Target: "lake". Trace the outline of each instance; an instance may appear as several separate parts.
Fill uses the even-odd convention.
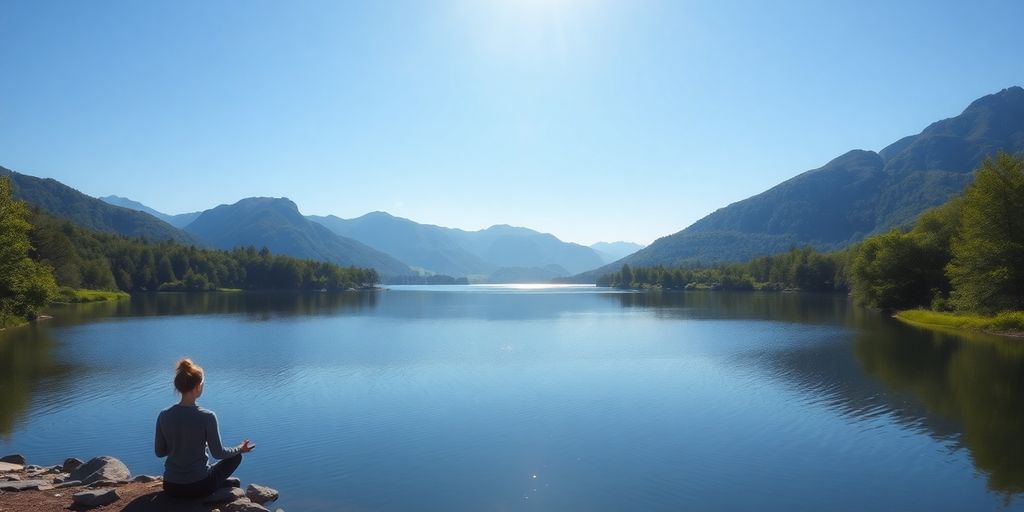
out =
[[[251,438],[258,446],[236,473],[245,482],[263,483],[282,491],[278,506],[291,511],[477,510],[481,511],[764,510],[1024,510],[1024,340],[925,331],[856,307],[844,296],[778,293],[687,292],[642,294],[579,286],[408,286],[373,292],[291,294],[287,293],[153,294],[118,303],[54,307],[52,320],[0,333],[0,454],[23,452],[31,463],[56,464],[68,456],[116,455],[136,473],[161,474],[163,462],[152,455],[155,415],[176,400],[171,383],[176,359],[188,355],[206,369],[207,384],[200,404],[217,412],[225,444]]]

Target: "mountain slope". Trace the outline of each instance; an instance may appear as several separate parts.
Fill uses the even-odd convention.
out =
[[[266,247],[275,253],[301,258],[326,261],[342,265],[373,268],[383,275],[404,275],[412,272],[409,267],[392,257],[354,240],[337,235],[326,228],[307,219],[300,214],[295,203],[285,198],[248,198],[231,205],[222,205],[204,212],[194,221],[187,226],[186,230],[216,248],[228,249],[239,246]]]
[[[639,244],[621,241],[615,242],[598,242],[590,245],[589,247],[597,252],[605,263],[610,263],[618,260],[636,252],[644,248],[644,246]]]
[[[984,158],[1001,150],[1013,153],[1024,151],[1024,88],[1013,87],[976,100],[958,116],[933,123],[917,135],[906,137],[877,152],[855,150],[836,158],[821,168],[805,172],[762,193],[720,209],[679,232],[659,239],[646,248],[622,260],[587,274],[598,275],[627,263],[634,266],[675,265],[748,260],[756,256],[781,252],[794,245],[810,245],[821,250],[838,249],[860,240],[866,236],[909,224],[924,210],[941,204],[962,190],[972,179],[974,170]]]
[[[469,252],[453,240],[450,229],[432,225],[420,224],[410,220],[390,215],[384,212],[372,212],[354,219],[344,219],[334,216],[308,216],[310,220],[321,224],[337,234],[352,238],[393,256],[412,265],[434,273],[456,276],[486,274],[494,270],[496,266],[486,262],[478,256]]]
[[[513,275],[514,269],[524,269],[518,276],[525,276],[527,269],[546,268],[553,265],[574,274],[602,264],[601,257],[592,249],[576,244],[564,242],[551,235],[524,228],[500,225],[477,231],[468,231],[418,223],[382,212],[374,212],[355,219],[343,219],[333,216],[309,216],[311,220],[321,223],[340,235],[350,237],[400,258],[411,265],[433,272],[457,276],[485,275],[504,267],[501,275]]]
[[[112,205],[82,193],[56,180],[39,178],[22,174],[0,167],[0,176],[9,176],[14,184],[14,196],[51,214],[85,228],[133,237],[142,237],[154,241],[172,240],[189,244],[196,244],[197,240],[184,232],[148,214]]]
[[[108,204],[143,212],[153,216],[179,229],[183,228],[196,219],[203,212],[195,212],[173,215],[163,213],[138,202],[125,197],[111,195],[98,198]]]

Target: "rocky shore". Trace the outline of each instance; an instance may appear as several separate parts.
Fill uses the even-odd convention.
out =
[[[278,499],[278,492],[271,488],[251,483],[243,490],[239,479],[229,479],[233,487],[226,487],[203,499],[185,500],[171,498],[162,493],[162,478],[158,476],[138,475],[133,477],[126,465],[116,458],[103,456],[84,462],[76,458],[68,458],[62,464],[47,466],[29,465],[22,455],[0,456],[0,512],[28,511],[53,512],[69,510],[206,512],[270,512],[264,505]]]

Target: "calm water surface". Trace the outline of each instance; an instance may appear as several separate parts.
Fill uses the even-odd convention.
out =
[[[57,464],[66,456],[116,455],[138,473],[160,474],[163,462],[151,454],[156,413],[176,400],[170,384],[175,359],[190,355],[207,369],[207,387],[201,404],[218,412],[225,443],[250,437],[259,445],[237,472],[243,480],[268,484],[283,492],[278,506],[295,511],[481,510],[485,511],[628,510],[1024,510],[1024,342],[980,336],[971,339],[913,328],[850,305],[845,297],[768,293],[620,293],[589,287],[530,288],[474,287],[397,287],[381,292],[326,294],[164,294],[134,297],[130,302],[58,308],[49,322],[0,334],[0,453],[21,452],[34,463]]]

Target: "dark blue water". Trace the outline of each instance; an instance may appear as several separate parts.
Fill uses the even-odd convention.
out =
[[[36,463],[58,463],[68,456],[114,455],[138,473],[160,474],[163,462],[151,455],[156,412],[177,400],[170,384],[176,359],[188,355],[206,368],[207,385],[200,404],[218,412],[226,444],[252,438],[259,446],[242,464],[239,477],[280,489],[285,510],[553,510],[1024,510],[1024,345],[1018,340],[959,336],[920,330],[851,306],[843,296],[720,292],[633,294],[590,288],[410,287],[378,292],[335,294],[169,294],[142,296],[116,305],[87,305],[53,310],[54,320],[0,334],[0,453],[20,452]]]

